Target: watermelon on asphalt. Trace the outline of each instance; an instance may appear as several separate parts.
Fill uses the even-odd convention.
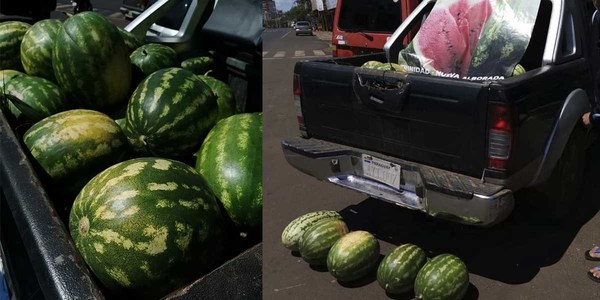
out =
[[[63,112],[50,116],[35,124],[23,136],[24,142],[34,158],[49,176],[57,183],[75,195],[91,178],[104,169],[120,161],[125,153],[126,149],[126,140],[119,126],[107,116],[99,112],[88,110],[77,109]]]
[[[171,67],[175,67],[177,64],[177,53],[171,48],[164,45],[151,43],[143,45],[131,53],[130,58],[132,64],[138,68],[146,76],[158,70]]]
[[[219,260],[222,247],[223,228],[222,218],[215,197],[201,176],[192,167],[176,161],[152,157],[133,159],[117,164],[103,171],[87,183],[75,200],[69,217],[69,229],[76,246],[93,272],[104,285],[113,291],[122,292],[130,299],[149,298],[157,299],[166,293],[178,288],[210,270]]]
[[[12,69],[21,71],[23,68],[20,57],[20,49],[22,40],[26,32],[30,27],[32,26],[26,23],[17,21],[8,21],[0,23],[0,70]]]
[[[141,41],[131,33],[123,29],[124,28],[117,27],[117,29],[122,37],[128,50],[128,54],[130,54],[138,48],[142,46],[143,42]]]
[[[425,264],[418,274],[415,281],[414,288],[415,298],[424,300],[431,299],[458,300],[463,298],[467,291],[469,286],[469,275],[466,265],[457,257],[450,254],[443,254],[435,257]]]
[[[343,220],[342,216],[336,211],[321,210],[323,211],[311,212],[298,217],[290,222],[285,228],[282,233],[281,240],[284,247],[293,251],[299,251],[299,241],[304,232],[311,226],[320,221],[326,219],[334,219]]]
[[[67,110],[69,106],[60,88],[54,83],[44,78],[32,76],[16,76],[11,79],[6,86],[5,93],[14,96],[28,105],[35,111],[35,116],[28,115],[27,111],[23,112],[26,118],[36,120],[38,118],[44,118],[63,111]],[[13,103],[9,102],[9,110],[15,118],[21,117],[22,113]]]
[[[348,228],[345,222],[339,219],[331,218],[333,219],[325,219],[318,222],[308,228],[301,237],[299,243],[299,252],[304,260],[311,265],[318,266],[326,265],[327,263],[328,254],[331,248],[338,240],[349,232]]]
[[[114,25],[109,22],[107,18],[96,12],[83,12],[68,18],[63,24],[56,36],[53,52],[53,68],[57,81],[64,91],[68,99],[73,101],[78,107],[106,111],[113,107],[126,103],[129,92],[131,79],[131,62],[123,39]]]
[[[405,244],[396,248],[384,257],[377,270],[377,280],[379,284],[387,293],[396,294],[407,292],[413,289],[416,277],[419,271],[427,261],[426,253],[418,246],[411,244]]]
[[[236,105],[231,88],[224,82],[209,76],[205,75],[198,75],[199,78],[210,87],[212,91],[217,97],[218,112],[217,121],[228,117],[236,113]]]
[[[181,68],[188,70],[197,75],[204,75],[213,67],[214,63],[214,58],[207,56],[203,56],[197,57],[187,59],[181,62]]]
[[[207,136],[200,150],[197,154],[196,169],[207,181],[209,185],[226,210],[229,217],[239,229],[243,231],[247,230],[252,232],[260,231],[262,223],[262,199],[263,195],[262,184],[262,113],[235,115],[219,121]]]
[[[364,231],[354,231],[345,235],[336,242],[331,248],[327,256],[327,267],[330,273],[340,282],[349,282],[357,280],[364,277],[376,267],[380,253],[380,246],[378,241],[371,233]]]
[[[169,68],[154,72],[140,83],[132,95],[127,107],[125,133],[132,148],[139,154],[170,157],[182,157],[192,154],[199,149],[203,137],[215,124],[218,111],[215,97],[210,88],[191,72],[178,68]]]
[[[24,35],[20,48],[21,60],[25,71],[30,75],[41,77],[56,83],[56,80],[52,64],[52,55],[55,37],[62,25],[61,21],[54,19],[46,19],[35,23]]]

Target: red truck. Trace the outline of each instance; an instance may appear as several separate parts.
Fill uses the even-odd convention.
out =
[[[372,0],[368,1],[360,0],[338,0],[337,6],[335,11],[332,35],[332,43],[335,47],[333,54],[334,57],[342,57],[379,52],[383,51],[383,46],[391,35],[414,9],[419,4],[419,0]],[[408,43],[412,37],[413,34],[406,36],[405,43]]]

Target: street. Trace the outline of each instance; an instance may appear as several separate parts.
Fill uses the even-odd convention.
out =
[[[264,157],[263,290],[264,299],[386,299],[385,291],[377,284],[374,271],[368,278],[350,286],[342,286],[324,269],[313,269],[299,257],[283,247],[280,240],[281,232],[291,220],[305,213],[320,210],[336,210],[340,212],[351,230],[367,230],[377,237],[381,246],[381,258],[397,246],[406,243],[413,243],[424,249],[430,258],[438,254],[451,253],[460,257],[466,264],[470,272],[470,285],[466,299],[600,299],[600,286],[586,276],[587,271],[599,263],[584,260],[583,252],[600,242],[599,186],[596,182],[600,175],[600,142],[596,142],[589,150],[585,181],[579,195],[580,206],[563,225],[546,223],[534,207],[544,204],[531,203],[521,198],[509,220],[493,228],[470,227],[430,218],[421,213],[410,211],[315,179],[299,172],[286,162],[280,146],[282,139],[299,135],[292,95],[292,77],[294,64],[301,59],[318,59],[315,50],[329,51],[327,42],[314,37],[297,36],[284,29],[266,30],[263,36],[263,84],[264,130],[263,153]],[[403,299],[412,299],[414,295],[402,295]]]

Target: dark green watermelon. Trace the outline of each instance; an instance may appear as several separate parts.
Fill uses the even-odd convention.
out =
[[[22,40],[26,32],[30,27],[32,26],[26,23],[17,21],[8,21],[0,23],[0,70],[5,70],[9,69],[22,71],[23,68],[20,57],[20,48]]]
[[[347,234],[340,238],[331,248],[327,256],[327,267],[330,273],[340,282],[351,282],[363,278],[376,267],[380,253],[380,248],[378,240],[371,234],[365,231],[355,231]]]
[[[5,90],[5,85],[13,78],[17,76],[25,76],[27,75],[19,71],[13,70],[0,70],[0,93],[4,92]]]
[[[431,299],[458,300],[463,299],[469,287],[469,273],[465,264],[456,256],[449,254],[443,254],[435,257],[425,264],[418,274],[415,281],[414,288],[415,297],[422,300]]]
[[[209,76],[205,75],[198,75],[198,77],[210,87],[213,93],[217,96],[218,114],[217,121],[228,117],[236,113],[236,104],[231,88],[224,82]]]
[[[384,257],[377,270],[377,280],[379,284],[387,293],[394,294],[399,294],[413,290],[415,280],[418,273],[427,261],[426,253],[416,245],[409,244],[405,244],[396,248]]]
[[[204,75],[210,70],[211,70],[215,62],[213,58],[209,56],[202,56],[200,57],[196,57],[187,59],[181,62],[181,67],[192,72],[197,75]]]
[[[68,98],[78,107],[103,111],[107,111],[116,106],[126,103],[129,92],[131,77],[131,64],[124,41],[115,26],[109,22],[107,18],[100,14],[93,12],[82,12],[67,19],[57,34],[53,54],[53,67],[56,78]]]
[[[20,51],[22,63],[25,70],[29,75],[41,77],[56,83],[56,80],[52,64],[52,56],[55,38],[62,25],[61,21],[54,19],[49,19],[45,20],[42,20],[34,24],[25,34],[21,46]]]
[[[123,29],[124,28],[117,27],[117,28],[123,39],[128,50],[129,55],[130,54],[138,48],[142,46],[143,42],[141,41],[131,33]]]
[[[33,117],[28,110],[23,112],[26,118],[31,120],[38,121],[44,118],[71,108],[66,100],[64,95],[59,87],[54,83],[44,78],[32,76],[16,76],[11,79],[6,86],[5,93],[13,96],[26,103],[29,107],[35,111]],[[9,108],[11,113],[17,118],[21,117],[22,113],[13,103],[9,102]]]
[[[177,64],[177,54],[173,49],[167,46],[159,44],[145,44],[138,48],[130,54],[131,63],[139,69],[146,76],[158,70],[171,67],[175,67]]]
[[[327,265],[328,254],[332,246],[341,238],[349,232],[347,225],[343,220],[332,218],[330,219],[324,219],[310,226],[303,234],[299,242],[299,252],[304,260],[311,265],[318,266]]]

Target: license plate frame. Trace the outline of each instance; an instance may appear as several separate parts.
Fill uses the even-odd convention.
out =
[[[398,190],[400,190],[400,186],[402,167],[398,164],[366,154],[361,154],[361,163],[364,177],[375,180],[376,181],[385,184]]]

